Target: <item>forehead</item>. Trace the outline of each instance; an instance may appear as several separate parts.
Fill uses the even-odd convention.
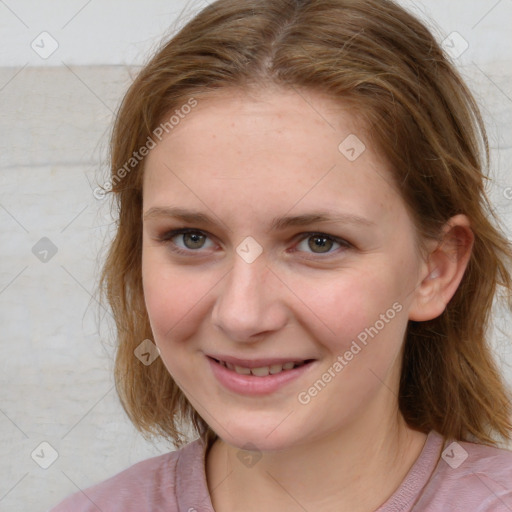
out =
[[[146,158],[143,194],[145,211],[149,206],[179,205],[214,206],[219,210],[258,210],[260,216],[269,208],[289,209],[296,205],[305,208],[321,206],[329,210],[342,206],[356,214],[378,216],[396,203],[397,195],[386,162],[369,142],[364,126],[344,105],[321,93],[307,91],[271,89],[253,93],[236,90],[224,91],[208,97],[198,97],[196,106],[168,132]]]

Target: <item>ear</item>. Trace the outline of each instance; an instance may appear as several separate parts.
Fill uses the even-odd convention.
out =
[[[443,228],[440,241],[433,242],[430,246],[429,253],[422,267],[420,281],[414,292],[414,298],[409,311],[409,319],[415,321],[427,321],[440,316],[455,293],[461,281],[469,261],[474,241],[474,235],[471,229],[469,219],[464,215],[456,215],[449,220]]]

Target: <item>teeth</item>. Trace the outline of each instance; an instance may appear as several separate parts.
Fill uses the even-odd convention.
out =
[[[268,366],[266,367],[253,368],[249,371],[254,375],[260,377],[268,376],[270,372],[270,368]]]
[[[269,374],[273,375],[281,372],[284,370],[290,370],[296,367],[301,366],[305,363],[303,361],[297,363],[293,362],[289,362],[282,364],[277,364],[269,366],[254,368],[251,369],[249,368],[237,366],[227,362],[219,361],[220,364],[229,369],[234,371],[239,374],[244,375],[249,375],[251,374],[255,376],[262,377],[268,376]]]
[[[248,368],[246,368],[238,366],[234,366],[234,370],[238,373],[240,374],[247,375],[251,374],[251,370]]]
[[[283,369],[283,365],[279,364],[274,365],[270,366],[269,371],[270,374],[275,374],[281,372]]]

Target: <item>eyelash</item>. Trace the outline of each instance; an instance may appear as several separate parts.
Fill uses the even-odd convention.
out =
[[[182,228],[169,231],[158,238],[158,241],[169,245],[171,251],[179,255],[191,256],[195,252],[199,252],[200,249],[195,250],[191,249],[186,250],[179,247],[171,240],[178,235],[189,234],[199,234],[208,238],[210,238],[208,233],[200,230],[189,228]],[[333,242],[337,243],[341,246],[338,250],[353,248],[352,244],[345,240],[337,237],[320,232],[306,232],[301,234],[297,244],[312,237],[321,237]],[[331,255],[335,254],[338,251],[330,251],[326,253],[309,253],[322,258],[322,254]],[[304,259],[318,259],[315,257],[304,257]],[[299,252],[295,250],[292,252]]]

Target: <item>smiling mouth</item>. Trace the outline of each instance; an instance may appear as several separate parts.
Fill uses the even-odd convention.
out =
[[[268,366],[263,366],[255,368],[251,368],[240,366],[213,358],[210,359],[230,370],[241,375],[253,375],[257,377],[265,377],[269,375],[273,375],[292,370],[299,367],[312,362],[312,359],[303,361],[292,361],[281,364],[275,364]]]

